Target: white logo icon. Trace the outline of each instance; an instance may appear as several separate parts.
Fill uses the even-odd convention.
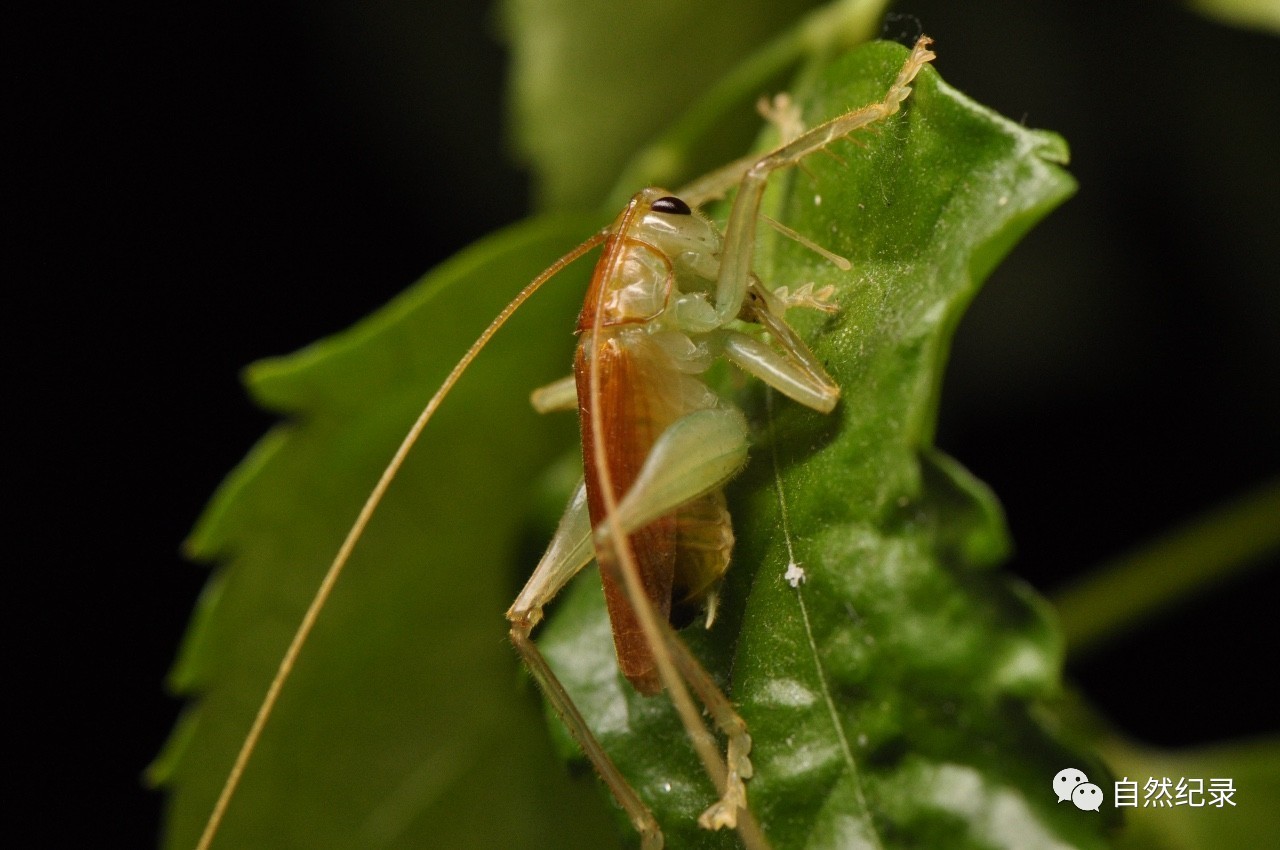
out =
[[[1071,794],[1071,799],[1075,806],[1083,811],[1099,811],[1104,798],[1101,788],[1096,783],[1084,782],[1075,787]]]
[[[1060,770],[1055,776],[1052,783],[1058,802],[1070,801],[1082,811],[1099,811],[1104,799],[1104,794],[1099,786],[1090,782],[1084,772],[1074,768]]]
[[[1072,768],[1068,768],[1058,772],[1053,780],[1053,787],[1057,795],[1057,802],[1068,801],[1072,799],[1072,792],[1078,785],[1088,782],[1088,778],[1082,771]]]

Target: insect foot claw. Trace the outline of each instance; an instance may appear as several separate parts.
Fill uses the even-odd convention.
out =
[[[827,285],[815,291],[815,284],[811,282],[802,285],[792,294],[786,286],[776,288],[773,292],[774,297],[780,302],[784,310],[788,310],[794,307],[799,307],[816,310],[827,313],[837,313],[840,307],[830,301],[836,291],[834,285]]]
[[[699,826],[705,829],[712,830],[737,827],[738,811],[747,809],[746,787],[743,780],[752,778],[754,770],[748,754],[751,747],[751,736],[745,732],[745,727],[741,727],[736,733],[730,735],[726,754],[729,771],[726,780],[725,789],[722,797],[699,817]]]
[[[725,795],[700,815],[698,823],[701,828],[713,831],[726,828],[736,829],[739,809],[746,809],[746,798],[745,787],[741,779],[735,775],[731,775],[727,780]]]

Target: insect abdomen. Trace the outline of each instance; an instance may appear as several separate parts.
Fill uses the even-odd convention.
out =
[[[594,404],[583,401],[591,398],[590,373],[587,351],[592,342],[588,337],[580,343],[575,362],[588,508],[593,527],[598,528],[607,519],[601,477],[596,461],[594,416],[599,416],[607,463],[615,499],[620,501],[633,484],[658,435],[677,417],[661,387],[645,376],[647,357],[628,343],[628,332],[598,341],[591,350],[598,363],[600,392]],[[615,577],[618,566],[611,547],[596,547],[620,670],[642,694],[657,694],[662,688],[648,643],[624,591]],[[644,590],[660,616],[667,618],[670,614],[676,555],[676,515],[672,513],[654,520],[628,537]]]

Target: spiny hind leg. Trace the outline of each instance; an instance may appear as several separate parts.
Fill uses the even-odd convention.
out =
[[[628,816],[641,838],[641,850],[661,850],[663,842],[662,832],[655,818],[589,729],[587,723],[531,638],[532,631],[541,620],[544,607],[592,558],[591,527],[584,484],[580,482],[568,504],[549,547],[532,575],[506,615],[510,623],[510,639],[533,676],[572,736]]]
[[[753,775],[753,767],[749,757],[752,743],[746,724],[732,704],[706,670],[672,629],[666,625],[664,634],[671,657],[682,678],[688,683],[706,708],[716,726],[726,737],[726,772],[721,797],[699,816],[699,826],[709,830],[736,827],[758,832],[755,822],[739,824],[740,816],[749,812],[745,784]]]
[[[676,194],[692,206],[699,207],[713,200],[724,197],[729,191],[740,184],[747,173],[762,161],[759,155],[748,155],[737,159],[684,185]],[[818,126],[814,131],[836,121],[845,120],[885,104],[892,98],[896,102],[893,110],[910,92],[909,85],[921,68],[935,57],[927,48],[932,41],[925,36],[916,42],[912,52],[885,98],[880,103],[847,113]],[[774,153],[807,134],[797,110],[793,109],[785,97],[781,104],[776,96],[773,101],[763,100],[757,107],[765,119],[779,128],[782,141]],[[862,124],[871,123],[883,116],[872,116]],[[858,127],[843,131],[845,135]],[[816,145],[821,148],[829,141]],[[795,159],[804,158],[802,153]]]
[[[895,114],[911,92],[910,85],[923,67],[937,56],[928,48],[933,40],[923,35],[916,43],[884,97],[881,101],[842,114],[826,121],[782,144],[758,160],[744,177],[744,184],[762,182],[774,171],[794,165],[809,155],[858,130]]]
[[[591,558],[593,535],[605,546],[610,538],[604,529],[591,530],[585,486],[580,483],[570,500],[547,552],[507,614],[512,642],[568,730],[625,811],[641,837],[643,850],[662,848],[662,833],[653,815],[599,743],[530,636],[542,616],[542,609]],[[712,409],[693,412],[674,423],[658,439],[634,484],[616,511],[624,535],[722,484],[745,463],[748,438],[745,418],[735,409]],[[687,681],[728,737],[728,764],[711,771],[724,795],[711,809],[725,814],[701,821],[709,828],[733,827],[746,803],[743,780],[751,774],[745,725],[702,667],[665,622],[659,628],[661,641],[667,646],[679,677]],[[715,743],[695,713],[692,726],[682,713],[691,738],[714,751]],[[747,847],[768,847],[757,827],[749,818],[740,828]],[[557,399],[556,382],[546,393],[544,399]],[[631,604],[650,605],[647,596]]]
[[[745,460],[748,438],[745,420],[737,409],[709,409],[688,414],[661,433],[630,490],[617,507],[617,518],[625,534],[718,487],[735,474]],[[751,740],[745,723],[699,661],[665,621],[659,622],[657,631],[679,678],[689,685],[727,740],[726,763],[719,762],[718,754],[709,770],[722,795],[701,817],[698,823],[707,829],[738,828],[748,847],[767,847],[767,843],[747,809],[745,782],[753,773],[749,756]],[[700,717],[681,710],[680,715],[692,740],[705,746],[708,733]],[[608,546],[611,538],[606,526],[596,530],[599,545]],[[633,606],[653,608],[646,596],[628,596]]]
[[[533,624],[530,619],[517,616],[512,619],[510,637],[521,657],[573,737],[623,809],[640,836],[642,850],[661,850],[664,844],[661,828],[649,809],[596,739],[574,703],[530,637]]]
[[[721,263],[716,285],[716,310],[723,323],[736,316],[746,295],[754,253],[755,231],[762,196],[770,175],[777,170],[795,165],[807,156],[856,131],[894,115],[911,92],[910,85],[923,67],[936,57],[929,47],[931,40],[923,35],[917,42],[882,100],[838,116],[816,126],[754,161],[743,173],[726,228]]]

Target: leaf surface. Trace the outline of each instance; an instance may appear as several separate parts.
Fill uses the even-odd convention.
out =
[[[1046,704],[1059,694],[1063,646],[1046,605],[1019,581],[994,569],[1008,548],[999,505],[982,484],[932,446],[938,393],[951,334],[984,277],[1024,231],[1072,191],[1073,183],[1056,164],[1067,158],[1061,139],[1014,125],[971,102],[926,69],[902,114],[808,162],[772,200],[788,225],[852,260],[853,271],[845,274],[796,244],[777,241],[757,262],[771,284],[834,283],[841,312],[828,321],[809,317],[807,329],[844,394],[839,409],[827,417],[751,387],[742,395],[759,435],[748,470],[729,489],[738,540],[720,619],[708,633],[694,625],[683,633],[721,679],[752,731],[756,774],[747,787],[754,811],[775,847],[1103,847],[1104,816],[1056,806],[1048,781],[1066,763],[1103,773],[1095,760],[1058,740]],[[736,846],[732,835],[707,835],[694,824],[715,794],[695,763],[667,701],[641,698],[603,670],[612,663],[596,582],[583,578],[541,641],[602,738],[663,823],[671,847]],[[809,124],[881,97],[906,55],[897,45],[872,44],[825,69],[802,95]],[[783,578],[792,562],[802,566],[808,580],[795,589]]]
[[[588,267],[580,264],[549,284],[510,324],[464,378],[391,489],[325,609],[229,810],[215,847],[490,847],[510,844],[514,835],[561,837],[524,846],[597,847],[612,830],[593,805],[569,824],[561,816],[590,786],[570,783],[551,753],[531,689],[520,685],[514,654],[504,639],[503,611],[519,586],[510,561],[526,545],[532,481],[544,465],[574,441],[572,422],[533,414],[527,392],[562,375],[571,357],[573,319]],[[459,356],[513,293],[599,224],[586,218],[533,221],[496,235],[459,255],[367,321],[291,357],[256,364],[247,379],[257,400],[288,418],[264,439],[222,487],[187,545],[194,557],[221,562],[194,618],[174,679],[177,689],[199,695],[152,774],[171,789],[167,847],[191,848],[284,648],[366,494],[415,416]]]

